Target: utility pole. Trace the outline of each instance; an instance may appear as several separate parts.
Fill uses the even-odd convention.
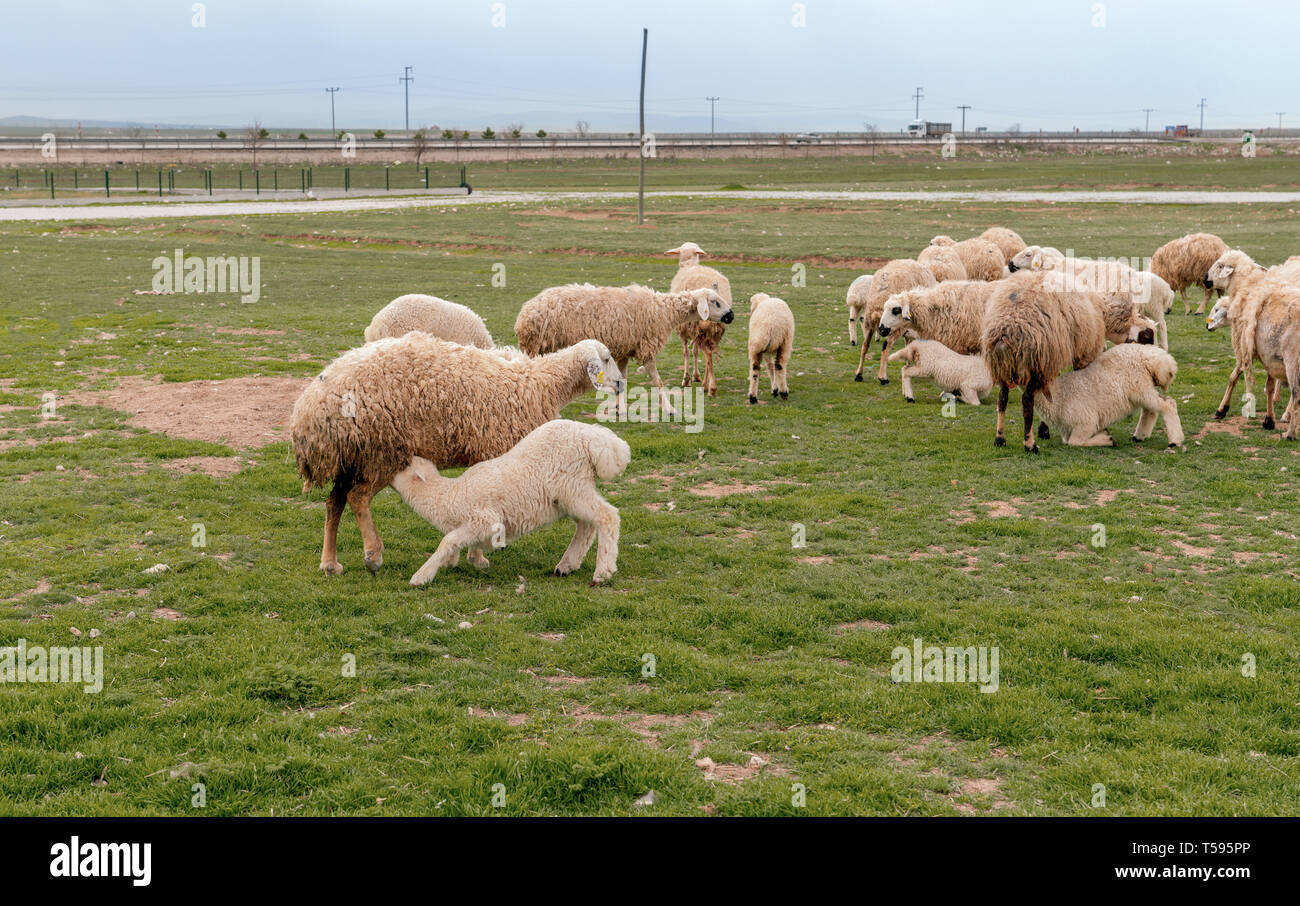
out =
[[[1280,134],[1282,127],[1282,118],[1285,114],[1285,110],[1281,112],[1277,112],[1278,120],[1278,130]]]
[[[917,87],[916,91],[913,96],[916,103],[916,110],[914,120],[919,120],[919,103],[922,98],[923,100],[923,87]]]
[[[405,129],[409,133],[409,83],[414,80],[410,73],[413,67],[409,66],[404,66],[405,72],[403,76],[398,79],[404,83],[405,99]]]
[[[640,142],[639,156],[640,160],[639,177],[638,208],[637,220],[638,224],[643,224],[644,220],[645,157],[645,85],[646,61],[648,38],[648,28],[643,28],[643,40],[640,85]]]
[[[1144,132],[1148,133],[1150,132],[1149,125],[1150,113],[1153,112],[1154,108],[1143,108],[1145,115],[1145,123]]]
[[[1198,106],[1200,109],[1200,132],[1203,133],[1204,129],[1204,110],[1207,105],[1207,100],[1203,96]]]
[[[958,105],[958,109],[962,110],[961,129],[961,134],[965,135],[965,127],[966,111],[971,109],[970,105]]]
[[[712,140],[715,132],[714,123],[714,106],[716,101],[720,99],[720,97],[715,96],[711,96],[706,98],[710,103],[711,110],[710,117],[711,127],[710,131]]]
[[[335,128],[335,101],[334,96],[337,91],[341,89],[337,87],[324,89],[330,94],[331,114],[331,138],[337,135]]]

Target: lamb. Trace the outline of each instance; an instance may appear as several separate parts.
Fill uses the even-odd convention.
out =
[[[701,380],[699,369],[699,356],[702,351],[705,361],[705,370],[702,383],[709,396],[716,396],[717,388],[714,372],[714,361],[726,328],[724,323],[709,321],[698,321],[693,319],[677,327],[677,332],[683,343],[683,371],[682,386],[687,388],[693,380]],[[679,256],[679,265],[670,285],[671,291],[676,292],[702,288],[711,288],[719,293],[729,306],[733,303],[729,280],[715,269],[700,264],[700,257],[706,254],[702,248],[693,242],[686,242],[664,254]]]
[[[482,319],[468,307],[433,296],[421,294],[405,294],[394,299],[377,313],[364,331],[364,340],[369,342],[388,337],[400,337],[412,330],[419,330],[450,342],[491,350],[495,344]]]
[[[868,307],[867,300],[874,279],[874,275],[862,275],[855,279],[850,286],[846,296],[849,313],[849,333],[851,346],[856,346],[856,325],[864,319]],[[864,329],[864,344],[870,341],[870,333]]]
[[[976,405],[991,392],[992,381],[987,364],[981,355],[963,355],[934,340],[917,339],[891,355],[888,360],[905,363],[902,369],[902,386],[904,397],[908,403],[915,402],[911,382],[912,377],[929,377],[944,390],[971,405]]]
[[[1038,453],[1038,447],[1033,438],[1034,400],[1040,390],[1045,398],[1050,399],[1054,382],[1066,367],[1084,368],[1102,352],[1105,341],[1105,328],[1101,313],[1094,303],[1079,293],[1054,291],[1044,287],[1040,281],[1026,276],[1003,281],[993,292],[986,312],[981,347],[993,381],[1000,386],[995,446],[1005,446],[1005,413],[1010,387],[1022,387],[1022,409],[1025,425],[1024,448],[1027,453]]]
[[[760,369],[763,359],[767,356],[767,365],[772,395],[785,399],[789,397],[788,378],[788,365],[791,355],[795,331],[793,314],[784,300],[759,292],[751,297],[748,343],[748,356],[750,364],[749,404],[756,404]]]
[[[1008,270],[1012,273],[1023,270],[1063,269],[1066,256],[1055,247],[1028,246],[1015,254],[1007,264]]]
[[[1009,263],[1015,255],[1025,248],[1026,244],[1019,234],[1010,229],[997,226],[992,226],[985,230],[978,238],[993,242],[1002,252],[1005,262]]]
[[[657,292],[645,286],[607,287],[584,284],[569,284],[544,290],[525,303],[516,319],[515,328],[522,351],[531,356],[556,351],[588,338],[597,339],[607,347],[623,374],[629,359],[634,358],[643,365],[654,386],[659,390],[663,411],[674,412],[657,369],[656,360],[674,329],[694,319],[730,323],[734,318],[731,306],[716,289],[704,288],[681,292]]]
[[[559,352],[530,359],[508,359],[489,351],[447,342],[415,330],[402,337],[382,339],[342,354],[311,381],[295,404],[289,423],[292,448],[306,489],[333,483],[327,502],[321,569],[334,576],[343,572],[336,555],[337,528],[345,506],[350,506],[361,530],[367,567],[374,573],[382,563],[383,544],[373,524],[369,501],[418,455],[443,468],[467,465],[502,455],[536,427],[559,416],[561,409],[594,388],[621,394],[624,390],[623,372],[603,343],[587,339]]]
[[[929,246],[918,253],[917,260],[929,269],[939,282],[968,279],[967,272],[960,256],[954,246]]]
[[[1175,400],[1158,392],[1168,389],[1177,371],[1177,364],[1169,353],[1154,346],[1127,344],[1108,348],[1086,367],[1063,375],[1057,381],[1051,396],[1045,396],[1041,406],[1042,419],[1057,429],[1062,441],[1070,446],[1114,446],[1114,440],[1106,429],[1138,408],[1143,410],[1132,435],[1134,442],[1144,441],[1150,434],[1159,415],[1164,414],[1166,435],[1170,449],[1183,446],[1184,437]]]
[[[999,279],[1006,275],[1006,261],[1000,248],[991,241],[981,238],[966,239],[958,242],[945,235],[937,235],[931,241],[931,246],[950,246],[959,256],[969,279],[990,281]]]
[[[1213,290],[1208,284],[1208,270],[1229,248],[1219,236],[1199,231],[1165,243],[1151,256],[1150,269],[1167,283],[1172,290],[1180,294],[1185,306],[1185,314],[1190,314],[1192,310],[1187,295],[1187,287],[1194,285],[1204,286],[1205,295],[1195,313],[1203,314]]]
[[[436,551],[409,580],[414,587],[433,581],[438,569],[456,566],[461,548],[469,547],[469,561],[480,569],[490,565],[482,550],[489,545],[499,548],[518,537],[565,517],[573,519],[577,527],[571,542],[552,573],[563,577],[580,567],[594,540],[598,539],[597,560],[591,585],[603,583],[616,572],[620,523],[619,512],[597,491],[595,479],[610,479],[623,473],[631,458],[630,446],[607,427],[560,419],[539,425],[502,456],[471,466],[456,478],[442,477],[430,460],[415,455],[408,467],[392,477],[392,486],[413,510],[445,534]]]
[[[984,316],[990,294],[998,284],[981,281],[950,281],[931,287],[911,289],[889,298],[880,319],[878,330],[882,337],[888,337],[895,332],[909,331],[922,339],[935,340],[963,356],[980,352]]]
[[[864,339],[858,367],[853,380],[860,382],[863,380],[863,369],[871,335],[876,331],[887,300],[894,294],[916,287],[930,287],[938,284],[931,272],[918,262],[908,259],[895,259],[888,262],[876,272],[866,296],[866,318],[863,323]],[[894,338],[885,338],[877,378],[882,385],[888,384],[887,357]]]

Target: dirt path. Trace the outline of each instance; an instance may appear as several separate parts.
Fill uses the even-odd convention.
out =
[[[0,221],[92,221],[275,214],[297,214],[386,210],[411,210],[432,207],[505,203],[548,203],[635,199],[635,192],[617,191],[537,192],[484,191],[468,196],[338,198],[294,201],[246,201],[221,203],[176,201],[142,204],[133,203],[51,207],[41,206],[0,207]],[[763,201],[901,201],[1015,203],[1221,204],[1300,203],[1300,192],[1260,191],[1046,191],[997,190],[993,191],[841,191],[801,190],[741,191],[697,190],[647,192],[649,198],[724,198]]]

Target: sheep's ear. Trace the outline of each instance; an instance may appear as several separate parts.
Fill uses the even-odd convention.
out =
[[[1221,277],[1226,277],[1232,274],[1234,269],[1232,265],[1226,263],[1220,268],[1219,275]]]
[[[902,309],[901,318],[905,320],[910,320],[910,302],[905,302]]]
[[[1031,258],[1030,269],[1041,269],[1043,264],[1043,257],[1041,252],[1035,252]]]
[[[681,248],[679,247],[672,249],[668,250],[663,254],[670,255],[676,255],[680,254]]]
[[[702,321],[707,321],[709,318],[709,300],[702,296],[698,298],[697,305],[697,312]]]
[[[598,388],[603,384],[605,375],[603,369],[599,356],[588,359],[587,367],[587,371],[589,378],[594,386]]]

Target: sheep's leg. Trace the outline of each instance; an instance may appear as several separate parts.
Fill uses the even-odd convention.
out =
[[[416,587],[431,582],[440,568],[450,568],[456,565],[461,549],[479,540],[479,534],[470,526],[461,526],[446,534],[434,553],[411,578],[409,584]]]
[[[1163,350],[1168,351],[1168,344],[1167,323],[1163,314],[1157,324],[1158,340],[1159,345]]]
[[[1282,436],[1284,440],[1297,440],[1300,427],[1300,402],[1297,398],[1297,391],[1300,391],[1300,357],[1292,356],[1290,361],[1286,362],[1287,380],[1290,392],[1290,398],[1282,419],[1287,422],[1287,427]]]
[[[353,512],[358,524],[363,540],[365,564],[373,575],[382,565],[383,544],[374,525],[369,503],[377,491],[372,485],[366,483],[352,487],[347,496],[347,501]]]
[[[692,379],[695,383],[701,381],[701,374],[699,368],[700,363],[701,351],[699,340],[697,338],[692,345],[692,367],[693,375]]]
[[[1215,291],[1209,287],[1204,287],[1203,283],[1204,293],[1204,297],[1197,311],[1197,314],[1203,314],[1206,310],[1207,303],[1212,306],[1212,298],[1211,298]]]
[[[1091,436],[1081,439],[1079,435],[1072,435],[1064,442],[1070,446],[1115,446],[1113,437],[1105,429]]]
[[[656,360],[652,358],[644,364],[647,374],[653,386],[657,388],[659,393],[661,414],[671,416],[676,414],[676,410],[669,401],[666,390],[658,372]]]
[[[1187,287],[1185,286],[1180,290],[1180,294],[1185,307],[1185,315],[1190,315],[1192,311],[1190,303],[1187,296]]]
[[[778,395],[778,390],[776,370],[776,354],[772,354],[767,357],[766,363],[769,380],[769,386],[771,394],[774,398]]]
[[[580,567],[596,537],[597,526],[594,522],[575,518],[576,527],[573,539],[554,570],[554,576],[566,576]]]
[[[628,374],[627,367],[629,359],[625,359],[617,361],[617,363],[620,373],[624,378],[623,391],[617,396],[617,416],[620,421],[626,420],[627,410],[627,396]]]
[[[1141,410],[1141,414],[1132,434],[1132,440],[1139,443],[1144,441],[1151,435],[1161,409],[1150,407],[1149,402],[1143,401]]]
[[[1225,417],[1228,411],[1236,384],[1243,371],[1241,362],[1236,362],[1229,378],[1228,384],[1220,405],[1213,415],[1217,419],[1221,419]]]
[[[1266,410],[1261,426],[1264,430],[1271,430],[1275,427],[1274,412],[1276,399],[1280,390],[1280,382],[1271,375],[1266,375],[1265,393],[1266,399],[1265,404]]]
[[[866,357],[870,348],[870,339],[874,332],[868,332],[864,322],[863,329],[863,341],[861,347],[859,363],[853,379],[858,382],[863,381],[863,371]]]
[[[857,314],[855,309],[850,308],[848,321],[849,329],[850,345],[852,346],[856,345],[856,330]]]
[[[593,584],[601,583],[609,579],[617,569],[618,544],[620,529],[620,518],[617,509],[602,498],[599,498],[599,511],[596,521],[598,536],[598,542],[596,566],[593,576]]]
[[[1179,447],[1183,445],[1185,438],[1178,412],[1176,401],[1171,397],[1161,397],[1159,406],[1165,420],[1165,431],[1170,447]]]
[[[912,378],[916,371],[913,366],[908,365],[904,365],[901,371],[901,378],[903,395],[905,400],[910,403],[915,403],[912,384]]]
[[[890,335],[883,340],[880,362],[878,373],[878,379],[881,385],[887,385],[889,381],[887,368],[888,358],[894,342],[900,332],[891,331]]]
[[[1033,425],[1035,396],[1037,391],[1037,385],[1032,381],[1022,389],[1022,412],[1025,427],[1023,444],[1026,452],[1038,454],[1039,450],[1034,436]]]
[[[337,562],[337,534],[342,514],[347,502],[347,497],[351,484],[343,478],[335,481],[326,502],[326,514],[321,562],[320,569],[330,575],[341,575],[344,568]]]
[[[691,346],[690,341],[683,339],[683,373],[681,386],[686,387],[690,385],[690,354]]]
[[[997,408],[997,420],[995,440],[995,447],[1000,447],[1005,446],[1006,441],[1005,436],[1005,417],[1009,394],[1009,389],[1005,384],[1000,386]]]
[[[761,366],[761,354],[751,358],[751,362],[748,397],[750,404],[756,404],[760,370]]]
[[[705,370],[704,383],[707,395],[716,397],[717,393],[717,387],[714,369],[714,363],[715,349],[709,348],[704,351],[705,359]]]
[[[788,374],[788,365],[792,352],[792,348],[788,343],[783,348],[776,366],[780,380],[780,394],[782,399],[788,399],[789,395]]]
[[[471,547],[467,553],[467,561],[476,568],[482,569],[490,566],[490,561],[488,560],[480,547]]]

